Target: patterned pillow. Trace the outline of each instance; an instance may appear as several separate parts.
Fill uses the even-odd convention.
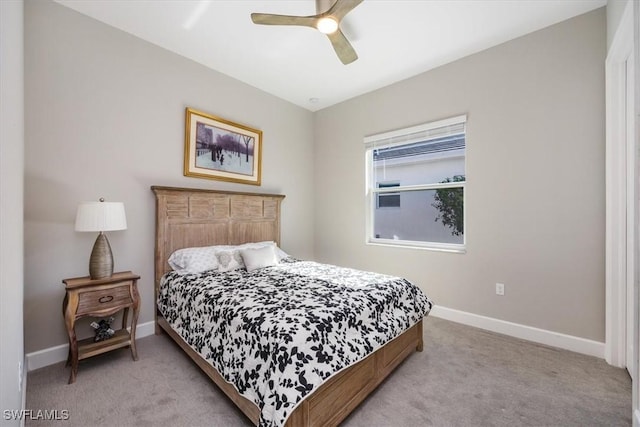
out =
[[[240,254],[240,251],[236,249],[237,250],[219,250],[215,252],[215,256],[217,260],[218,266],[218,271],[224,272],[238,269],[245,268],[242,258]]]
[[[207,247],[196,247],[180,249],[172,253],[168,261],[168,262],[172,269],[182,274],[193,273],[199,273],[207,270],[216,269],[218,265],[217,259],[215,253],[215,247],[211,246]]]
[[[278,257],[276,256],[275,245],[265,246],[266,247],[241,249],[240,253],[247,270],[250,272],[258,269],[275,265],[279,263]]]

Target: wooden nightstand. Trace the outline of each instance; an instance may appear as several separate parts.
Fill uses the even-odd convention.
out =
[[[63,304],[63,312],[69,339],[69,350],[67,365],[71,364],[70,384],[75,382],[77,373],[79,360],[85,359],[105,352],[124,347],[130,346],[133,359],[138,359],[135,343],[135,335],[140,305],[137,284],[139,276],[129,271],[112,274],[111,278],[92,280],[88,277],[71,278],[63,280],[66,289],[66,293]],[[75,324],[78,319],[89,316],[96,317],[108,317],[123,309],[122,329],[118,330],[112,338],[94,343],[93,337],[77,342],[75,331]],[[133,316],[130,331],[127,331],[127,323],[129,308],[133,308]]]

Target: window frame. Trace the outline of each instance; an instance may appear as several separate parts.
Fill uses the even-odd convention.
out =
[[[467,115],[458,116],[410,127],[364,137],[365,149],[365,173],[366,225],[365,244],[370,245],[419,249],[457,253],[466,253],[467,217],[467,193],[466,188],[467,176],[466,129]],[[373,150],[377,148],[399,146],[415,142],[406,138],[423,132],[427,135],[429,131],[454,125],[462,125],[465,135],[465,153],[464,157],[465,173],[465,181],[461,182],[438,183],[378,188],[374,180]],[[447,243],[375,238],[374,221],[375,212],[378,208],[378,194],[395,193],[401,194],[405,192],[427,190],[436,190],[443,188],[463,188],[463,216],[464,230],[462,243]],[[422,139],[434,139],[438,136],[433,136]]]

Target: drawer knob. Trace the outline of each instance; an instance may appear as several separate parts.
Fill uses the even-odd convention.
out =
[[[106,303],[111,302],[114,298],[114,297],[110,295],[108,296],[104,296],[99,298],[98,302],[101,303]]]

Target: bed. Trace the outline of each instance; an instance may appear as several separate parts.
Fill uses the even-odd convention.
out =
[[[282,259],[277,266],[251,271],[241,269],[224,272],[212,271],[182,277],[170,268],[168,260],[177,249],[243,244],[251,242],[273,242],[280,247],[280,212],[283,195],[233,192],[153,186],[156,202],[155,290],[156,333],[166,332],[255,425],[318,426],[339,425],[410,353],[423,350],[422,319],[431,308],[431,301],[412,285],[408,291],[397,285],[405,299],[420,299],[421,311],[401,320],[387,319],[397,329],[368,327],[379,336],[366,341],[362,348],[350,343],[350,352],[340,351],[331,364],[339,367],[330,374],[313,364],[314,383],[308,382],[302,374],[298,379],[299,366],[278,384],[301,391],[296,401],[282,402],[279,394],[272,392],[273,382],[252,371],[243,378],[258,384],[260,392],[251,393],[242,381],[233,383],[224,363],[237,364],[238,359],[233,359],[234,352],[245,356],[253,353],[243,348],[226,349],[209,344],[202,336],[217,337],[203,328],[228,317],[229,309],[219,297],[222,288],[233,287],[234,295],[242,295],[242,301],[253,298],[256,288],[277,284],[288,278],[287,292],[297,286],[313,286],[307,276],[318,276],[324,284],[336,283],[342,290],[344,281],[359,280],[359,274],[371,275],[366,278],[396,283],[405,279],[387,279],[382,275],[339,268],[291,258]],[[243,317],[252,328],[262,326],[264,316],[249,307],[263,307],[252,300],[246,307]],[[197,307],[193,310],[208,316],[207,320],[184,315],[187,307],[211,298],[215,294],[216,303]],[[197,336],[184,333],[184,323],[197,324],[193,329],[203,333]],[[227,362],[217,362],[209,357],[216,347]],[[307,364],[302,350],[295,361],[289,361],[293,365]],[[272,397],[269,402],[258,405],[255,394]],[[308,292],[327,298],[328,293],[319,288]],[[308,311],[324,313],[330,310],[313,305]],[[331,301],[330,307],[340,305],[344,295]],[[292,299],[291,310],[306,303]],[[194,296],[194,289],[212,294]],[[280,364],[280,371],[287,373],[289,365]],[[179,301],[172,310],[169,299]],[[334,328],[322,325],[323,333]],[[361,352],[366,349],[361,358],[353,355]],[[315,357],[314,363],[322,362],[321,357]],[[282,302],[283,296],[276,296],[276,301]],[[245,326],[236,324],[236,332]],[[260,381],[270,384],[267,390]],[[368,291],[368,298],[377,293]],[[380,315],[369,316],[379,320]],[[191,294],[194,301],[186,299]],[[216,306],[216,312],[208,306]],[[313,340],[309,334],[306,341]],[[296,354],[297,345],[291,354]]]

